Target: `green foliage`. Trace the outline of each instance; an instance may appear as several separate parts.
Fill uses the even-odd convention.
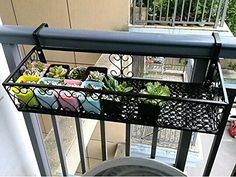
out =
[[[55,67],[51,67],[50,66],[49,71],[46,75],[49,77],[56,78],[65,78],[65,77],[67,70],[68,69],[66,69],[61,66],[53,66]]]
[[[139,93],[150,95],[166,96],[170,96],[171,93],[168,87],[169,86],[163,86],[158,82],[153,82],[155,83],[149,82],[145,85],[147,87]],[[148,99],[144,98],[142,99],[145,104],[149,104],[162,106],[165,102],[159,99]]]
[[[229,68],[235,71],[236,71],[236,63],[234,63],[230,62],[228,66]]]
[[[236,0],[229,0],[228,9],[227,8],[226,22],[234,36],[236,36]]]
[[[128,87],[127,83],[125,82],[124,82],[120,84],[119,83],[118,81],[111,76],[108,76],[104,78],[104,88],[108,91],[123,92],[128,92],[132,90],[134,88],[132,87]]]
[[[90,71],[90,73],[87,79],[88,80],[93,81],[102,82],[105,76],[105,74],[103,73],[101,73],[97,71]]]
[[[75,67],[77,68],[73,68],[68,75],[68,78],[71,79],[82,79],[85,74],[86,70],[86,68],[80,67]]]

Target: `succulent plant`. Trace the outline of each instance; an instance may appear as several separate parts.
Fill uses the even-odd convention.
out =
[[[144,85],[147,87],[139,92],[142,94],[152,95],[165,96],[170,96],[171,93],[168,86],[163,86],[158,82],[153,82],[155,83],[149,82],[148,83]],[[165,104],[165,101],[163,101],[159,99],[152,99],[142,98],[141,100],[146,104],[158,105],[161,106]]]
[[[24,72],[23,75],[27,75],[38,76],[42,76],[44,74],[43,70],[44,72],[47,68],[45,64],[46,63],[43,63],[39,61],[36,62],[28,63],[26,67],[27,68]]]
[[[68,75],[68,78],[71,79],[82,79],[85,74],[86,70],[86,68],[80,67],[75,67],[77,68],[73,68]]]
[[[53,66],[55,67],[51,67],[50,66],[49,71],[46,75],[49,77],[56,78],[65,78],[65,77],[67,70],[68,69],[66,69],[61,66]]]
[[[101,73],[97,71],[90,71],[90,75],[89,73],[87,80],[93,81],[102,82],[105,76],[105,74],[103,73]]]
[[[120,85],[119,82],[111,76],[108,75],[108,76],[104,78],[104,88],[109,91],[122,92],[128,92],[132,90],[134,88],[132,87],[128,87],[127,83],[126,82],[122,82]]]

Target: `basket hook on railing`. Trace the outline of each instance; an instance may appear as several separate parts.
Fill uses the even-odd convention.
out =
[[[219,34],[220,33],[217,33],[213,32],[212,35],[214,39],[214,43],[212,56],[208,70],[206,78],[206,80],[208,84],[212,83],[213,80],[216,73],[214,72],[216,72],[217,64],[219,60],[219,56],[222,45],[221,40]]]
[[[35,28],[37,29],[33,31],[33,34],[32,34],[37,47],[37,48],[36,50],[38,55],[41,62],[46,63],[46,60],[43,52],[42,49],[38,36],[39,36],[39,32],[40,32],[42,28],[47,27],[48,27],[48,24],[46,23],[42,23],[39,27]]]

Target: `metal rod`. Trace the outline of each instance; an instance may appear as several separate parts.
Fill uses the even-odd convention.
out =
[[[224,5],[223,13],[222,16],[220,24],[220,27],[223,27],[225,20],[227,12],[228,4],[228,0],[225,0]]]
[[[211,20],[211,18],[212,12],[214,8],[214,0],[212,0],[210,12],[208,20],[209,23]]]
[[[182,131],[181,131],[179,143],[176,157],[175,166],[177,168],[182,171],[184,171],[185,166],[187,158],[188,153],[191,140],[192,132]]]
[[[185,0],[183,0],[182,5],[181,13],[181,17],[180,21],[182,21],[183,15],[185,4]]]
[[[172,26],[175,26],[175,22],[177,10],[178,0],[175,0],[174,13],[173,12],[172,22]]]
[[[149,12],[149,0],[147,0],[147,4],[146,13],[146,20],[148,20]]]
[[[205,0],[204,3],[202,15],[201,20],[201,22],[203,22],[204,16],[206,5],[207,0]]]
[[[142,17],[142,0],[139,0],[140,5],[139,10],[139,18],[141,21]]]
[[[192,4],[192,0],[190,0],[189,8],[188,13],[187,21],[189,21],[191,10]]]
[[[168,18],[169,16],[169,12],[170,0],[168,0],[167,9],[166,18],[166,22],[169,22]]]
[[[107,148],[106,140],[105,125],[105,121],[100,120],[102,121],[100,121],[100,126],[101,140],[101,144],[102,156],[102,160],[105,161],[108,159]]]
[[[214,27],[216,28],[218,26],[220,13],[221,12],[222,0],[219,0],[219,3],[217,13]]]
[[[152,140],[151,153],[150,158],[155,159],[156,155],[157,141],[158,131],[158,127],[153,127],[153,135]]]
[[[161,22],[162,18],[162,11],[163,5],[163,1],[161,1],[161,6],[160,10],[159,19]]]
[[[130,156],[130,144],[131,138],[130,140],[131,136],[130,137],[131,133],[131,125],[130,124],[126,124],[126,145],[125,154],[126,156]]]
[[[52,123],[54,131],[56,143],[57,145],[58,153],[60,161],[62,172],[63,176],[68,176],[68,170],[67,166],[65,153],[63,145],[63,139],[60,131],[60,127],[59,123],[57,119],[54,115],[51,115]]]
[[[236,163],[232,171],[231,176],[233,176],[231,177],[236,176]]]
[[[133,0],[133,10],[132,23],[134,26],[136,23],[136,19],[135,21],[136,13],[136,0]]]
[[[153,34],[136,33],[128,32],[104,32],[69,29],[65,29],[45,28],[40,31],[39,38],[42,46],[57,48],[65,48],[69,50],[85,52],[111,53],[115,53],[144,55],[173,56],[173,57],[194,58],[208,59],[212,57],[212,47],[214,43],[214,38],[210,35],[177,35],[163,34],[159,35]],[[16,44],[35,45],[32,34],[35,28],[15,26],[0,26],[0,43],[9,44]],[[222,48],[220,53],[220,57],[227,58],[231,58],[235,59],[236,55],[236,38],[232,37],[221,37],[222,44]]]
[[[37,114],[27,113],[23,112],[24,118],[29,135],[36,159],[41,176],[52,176],[47,154],[41,129],[39,121],[36,115]]]
[[[76,129],[77,136],[79,148],[80,158],[81,167],[82,173],[85,173],[87,171],[88,167],[87,162],[85,156],[85,149],[84,142],[83,129],[81,123],[81,119],[77,117],[75,117]]]
[[[199,0],[197,0],[196,10],[195,13],[194,22],[196,22],[198,12]]]
[[[215,135],[211,148],[206,164],[204,171],[203,176],[209,176],[211,172],[211,170],[213,166],[216,156],[217,153],[221,142],[221,140],[223,136],[224,130],[226,126],[228,118],[230,114],[230,113],[234,100],[236,94],[235,93],[234,94],[235,90],[227,89],[228,97],[229,99],[229,103],[226,107],[223,113],[222,119],[220,124],[219,125],[219,129],[217,134]]]

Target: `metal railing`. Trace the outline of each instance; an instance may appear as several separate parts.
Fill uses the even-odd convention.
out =
[[[228,0],[211,0],[213,1],[205,0],[132,0],[131,5],[131,24],[136,25],[157,25],[155,24],[164,25],[172,25],[170,26],[181,25],[185,26],[189,25],[206,26],[222,27],[224,23],[226,15],[228,3]]]
[[[39,38],[41,45],[48,48],[55,47],[73,51],[107,53],[120,53],[132,55],[155,56],[186,57],[196,58],[191,80],[192,82],[199,83],[203,81],[207,70],[210,59],[214,57],[213,52],[215,43],[220,46],[217,39],[211,36],[195,36],[187,37],[184,35],[166,35],[144,34],[138,34],[123,32],[104,32],[86,31],[67,29],[61,29],[45,28],[40,31]],[[31,28],[11,26],[2,26],[0,29],[0,42],[3,43],[3,47],[7,60],[11,72],[15,70],[21,59],[17,44],[36,45],[32,35],[35,29]],[[24,113],[25,120],[34,150],[38,165],[42,176],[51,176],[50,167],[48,163],[47,156],[43,142],[42,134],[40,132],[40,128],[37,117],[34,114]],[[213,165],[221,140],[235,95],[229,94],[229,104],[224,112],[221,125],[219,131],[215,134],[215,138],[213,142],[204,173],[205,176],[209,175]],[[181,131],[175,164],[175,167],[184,170],[189,147],[191,142],[192,131]],[[222,47],[219,53],[219,57],[236,58],[236,38],[225,38],[221,37]],[[75,120],[79,147],[82,170],[83,174],[87,169],[83,139],[83,132],[80,121],[80,117],[76,117]],[[67,167],[65,159],[60,135],[57,120],[56,118],[52,116],[54,130],[58,147],[61,165],[64,177],[68,175]],[[100,120],[102,159],[107,160],[106,135],[105,122]],[[155,158],[158,133],[158,127],[154,127],[153,132],[152,145],[150,158]],[[126,123],[126,156],[130,156],[130,149],[131,125]]]

